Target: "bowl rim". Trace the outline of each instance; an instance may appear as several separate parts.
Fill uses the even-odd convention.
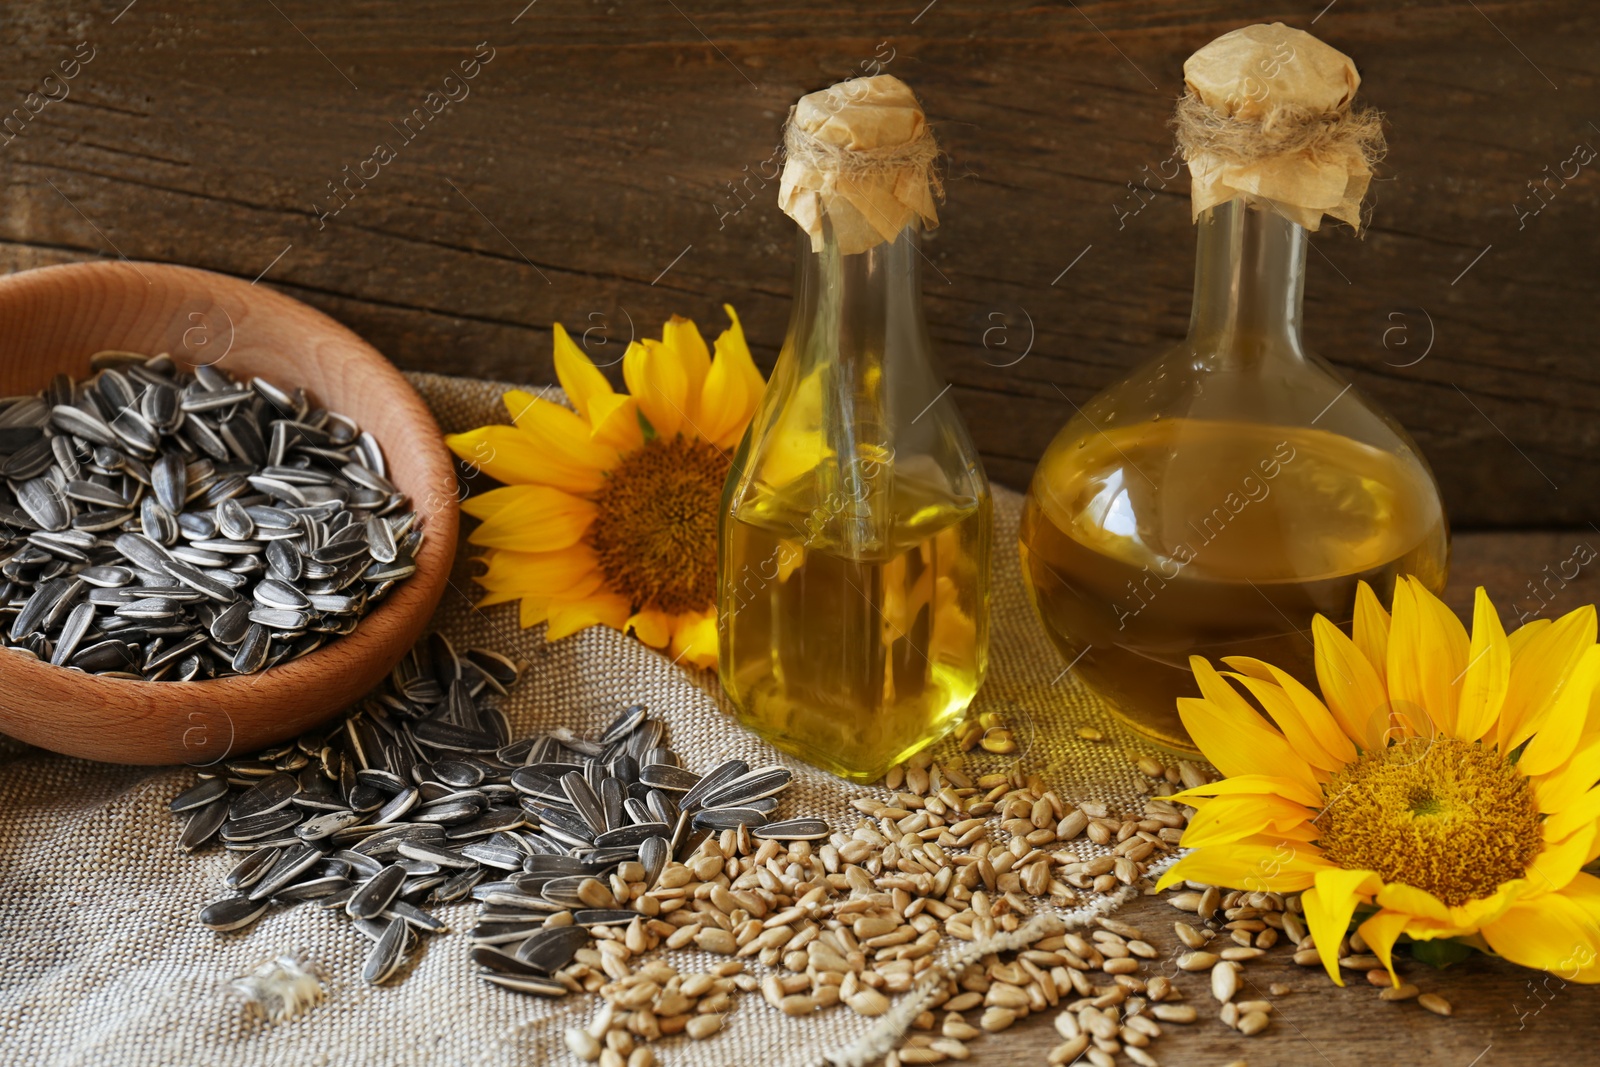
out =
[[[233,699],[247,700],[260,681],[270,675],[278,686],[317,683],[326,653],[338,651],[345,658],[364,662],[377,655],[397,663],[412,645],[385,650],[385,644],[409,627],[405,617],[423,616],[416,629],[424,631],[449,583],[459,532],[459,511],[454,464],[430,407],[397,367],[373,345],[327,314],[279,291],[221,273],[173,264],[124,260],[95,260],[27,269],[0,276],[0,307],[42,286],[75,285],[105,276],[125,285],[130,276],[143,283],[147,274],[162,275],[186,289],[201,287],[209,293],[231,293],[246,302],[303,317],[345,351],[344,356],[368,364],[373,381],[414,402],[426,440],[404,443],[408,462],[423,467],[421,481],[434,484],[430,514],[421,515],[427,536],[416,558],[417,572],[399,585],[348,634],[338,636],[306,655],[254,674],[188,681],[154,681],[111,678],[54,665],[0,643],[0,654],[8,654],[0,668],[8,685],[27,685],[30,677],[50,677],[54,688],[78,687],[86,701],[109,704],[131,692],[170,696],[179,704],[209,699],[224,707]],[[92,746],[45,746],[75,755],[104,749]],[[386,457],[401,454],[401,442],[382,442]],[[8,728],[4,731],[30,744],[41,744]],[[131,716],[117,721],[126,729],[138,721]],[[414,510],[421,507],[414,492],[409,496]]]

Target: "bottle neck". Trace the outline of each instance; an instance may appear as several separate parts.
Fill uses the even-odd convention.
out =
[[[917,226],[909,224],[896,238],[858,254],[842,255],[830,224],[824,221],[822,249],[813,252],[808,234],[799,233],[795,305],[790,330],[802,368],[809,369],[821,364],[832,364],[861,372],[899,353],[907,340],[925,341]]]
[[[1302,357],[1301,330],[1307,231],[1267,203],[1250,203],[1241,198],[1211,207],[1198,220],[1196,274],[1189,340],[1199,358],[1234,365],[1254,362],[1268,356]]]
[[[822,248],[813,252],[808,235],[800,233],[794,310],[782,359],[793,359],[797,411],[805,411],[818,432],[818,444],[831,460],[820,465],[819,483],[849,502],[840,517],[851,543],[866,544],[888,535],[874,524],[888,520],[884,497],[895,485],[892,477],[864,473],[891,462],[899,449],[912,447],[917,434],[934,434],[942,423],[938,412],[918,424],[918,415],[938,399],[941,389],[923,314],[920,280],[921,257],[916,224],[905,227],[896,238],[860,253],[842,255],[826,220]]]

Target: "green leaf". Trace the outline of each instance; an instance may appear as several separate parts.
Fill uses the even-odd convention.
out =
[[[1410,942],[1411,955],[1415,959],[1440,969],[1468,958],[1475,951],[1473,947],[1455,939],[1434,939]]]
[[[653,426],[645,415],[642,410],[636,409],[637,418],[646,442],[654,440],[658,435]]]

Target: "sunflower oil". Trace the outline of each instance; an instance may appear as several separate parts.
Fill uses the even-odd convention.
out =
[[[1448,564],[1448,525],[1433,474],[1403,427],[1316,353],[1303,328],[1307,252],[1327,215],[1360,231],[1367,219],[1361,207],[1383,139],[1372,114],[1351,109],[1359,77],[1351,59],[1305,32],[1276,24],[1232,30],[1190,57],[1174,127],[1191,176],[1191,215],[1197,230],[1193,302],[1187,335],[1078,407],[1050,444],[1033,477],[1020,534],[1023,571],[1038,614],[1067,663],[1128,725],[1159,745],[1194,752],[1175,702],[1200,694],[1188,658],[1254,657],[1317,683],[1311,627],[1318,613],[1338,624],[1350,620],[1360,580],[1388,599],[1399,574],[1411,573],[1431,592],[1442,588]],[[1349,150],[1305,153],[1302,135]]]
[[[794,299],[787,333],[764,394],[730,465],[719,532],[718,610],[720,678],[739,721],[781,749],[848,779],[870,780],[955,727],[980,687],[986,665],[991,496],[984,469],[939,366],[921,303],[919,233],[937,222],[936,144],[916,96],[897,78],[883,75],[847,81],[802,98],[789,115],[780,206],[798,224]]]
[[[847,778],[867,781],[956,726],[980,685],[987,661],[986,584],[991,519],[989,495],[964,500],[902,476],[874,507],[873,526],[887,531],[880,540],[846,544],[831,533],[851,523],[811,494],[759,491],[747,497],[724,522],[723,599],[719,607],[722,678],[742,722],[774,745]]]
[[[1448,560],[1447,523],[1429,474],[1410,450],[1388,451],[1317,428],[1237,421],[1157,418],[1052,446],[1035,474],[1021,528],[1021,552],[1026,583],[1044,626],[1074,670],[1141,734],[1164,746],[1193,751],[1175,708],[1177,697],[1198,695],[1187,657],[1251,656],[1279,666],[1315,687],[1310,620],[1318,612],[1339,624],[1349,623],[1358,581],[1366,581],[1388,603],[1396,575],[1414,574],[1432,591],[1443,587]]]

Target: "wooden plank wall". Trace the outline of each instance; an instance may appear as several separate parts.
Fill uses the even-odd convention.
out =
[[[273,284],[352,325],[404,367],[548,382],[551,321],[583,330],[602,361],[675,310],[719,330],[723,300],[739,308],[760,360],[770,367],[787,318],[793,225],[776,210],[773,154],[787,106],[802,93],[870,68],[902,76],[920,93],[950,156],[945,224],[930,241],[929,319],[957,394],[995,480],[1019,487],[1069,408],[1183,334],[1193,257],[1185,176],[1173,178],[1167,120],[1187,53],[1223,31],[1252,21],[1279,20],[1317,32],[1358,59],[1365,100],[1389,112],[1391,145],[1368,238],[1335,230],[1315,238],[1306,305],[1311,342],[1410,427],[1435,466],[1458,526],[1579,526],[1600,520],[1596,469],[1598,212],[1600,124],[1600,12],[1583,0],[1248,3],[1195,0],[914,0],[910,3],[534,0],[215,4],[190,0],[106,0],[87,6],[11,0],[0,17],[0,71],[9,106],[25,109],[0,138],[0,269],[114,255],[191,264]],[[333,216],[329,186],[354,170],[373,175]],[[403,119],[449,90],[424,125]],[[477,57],[474,78],[445,82]],[[394,157],[367,164],[381,142]]]

